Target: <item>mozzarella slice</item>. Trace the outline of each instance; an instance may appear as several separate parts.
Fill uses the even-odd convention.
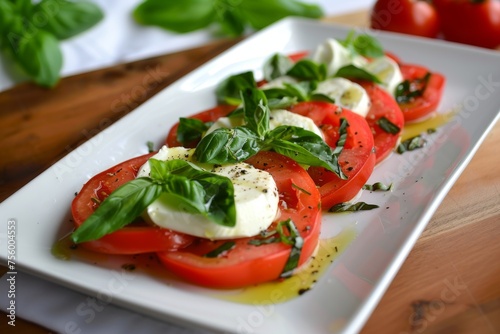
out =
[[[334,78],[328,79],[319,83],[315,93],[320,93],[326,95],[335,100],[335,104],[350,110],[364,117],[366,117],[370,107],[370,98],[362,86],[347,79],[338,77],[339,78]]]
[[[281,109],[277,109],[275,110],[271,110],[270,115],[270,120],[269,124],[271,130],[281,125],[287,125],[300,127],[315,133],[322,138],[323,138],[322,132],[315,124],[310,118]],[[212,126],[207,130],[206,134],[212,132],[216,129],[221,128],[232,128],[243,125],[244,123],[243,117],[222,117],[212,124]]]
[[[375,75],[378,79],[382,81],[381,86],[387,90],[390,94],[394,96],[396,87],[404,80],[398,64],[392,59],[386,56],[377,58],[365,66],[365,70]]]
[[[275,219],[277,214],[279,197],[275,181],[270,174],[245,163],[240,163],[231,165],[222,165],[198,164],[202,168],[207,169],[215,174],[225,176],[231,179],[234,188],[236,211],[236,225],[232,227],[221,226],[200,215],[190,214],[173,207],[161,197],[149,205],[146,211],[147,219],[159,226],[191,235],[215,240],[246,237],[254,236],[267,229]],[[151,159],[164,160],[183,159],[191,162],[194,150],[180,147],[170,148],[165,146]],[[149,176],[151,166],[147,163],[141,167],[137,176]]]
[[[347,49],[335,39],[327,39],[324,43],[319,45],[315,51],[313,55],[312,60],[318,63],[327,65],[327,72],[328,76],[335,75],[340,68],[351,64],[355,65],[359,67],[363,67],[368,61],[364,57],[360,56],[354,55]]]

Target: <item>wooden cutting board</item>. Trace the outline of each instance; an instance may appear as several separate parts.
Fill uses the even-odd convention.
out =
[[[500,124],[497,124],[441,205],[363,329],[362,333],[494,333],[500,331],[500,174],[498,167],[500,163]],[[26,83],[0,93],[0,201],[5,199],[48,167],[80,144],[128,113],[168,85],[239,41],[223,39],[198,48],[135,62],[115,66],[66,78],[52,91]],[[8,324],[4,315],[0,323],[0,333],[47,333],[46,329],[17,318],[15,331]],[[330,22],[360,26],[367,25],[367,12],[326,19]]]

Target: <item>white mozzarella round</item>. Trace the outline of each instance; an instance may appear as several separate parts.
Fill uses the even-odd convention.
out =
[[[328,76],[332,76],[336,74],[339,69],[343,67],[351,64],[359,67],[363,67],[367,62],[366,58],[358,55],[354,55],[347,49],[335,39],[327,39],[325,42],[319,45],[313,54],[312,59],[313,61],[327,66],[327,72]]]
[[[328,96],[335,101],[335,104],[350,110],[364,117],[366,117],[370,107],[370,99],[364,88],[357,84],[347,79],[338,77],[339,78],[334,78],[328,79],[319,83],[315,93],[320,93]]]
[[[398,64],[392,59],[386,56],[382,56],[384,57],[377,58],[365,66],[365,70],[375,75],[382,82],[381,86],[387,90],[390,94],[394,96],[396,87],[399,84],[404,80]]]
[[[218,175],[226,176],[232,181],[234,189],[236,212],[236,225],[232,227],[226,227],[215,223],[201,215],[187,213],[172,207],[161,196],[150,205],[146,211],[147,219],[159,226],[191,235],[215,240],[246,237],[254,236],[267,229],[277,216],[279,196],[276,184],[270,174],[245,163],[239,163],[230,165],[219,165],[199,164],[203,169],[211,168],[210,171]],[[170,148],[164,147],[151,159],[165,160],[181,159],[191,161],[194,150],[180,147]],[[149,162],[140,168],[138,176],[148,176],[150,172]]]

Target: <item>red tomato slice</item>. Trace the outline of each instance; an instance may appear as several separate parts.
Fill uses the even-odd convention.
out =
[[[403,113],[406,122],[417,120],[428,115],[436,110],[440,102],[444,90],[445,82],[445,77],[438,73],[432,72],[422,96],[416,97],[411,101],[406,103],[401,103],[399,104]],[[400,68],[404,79],[410,81],[418,80],[424,77],[430,70],[422,66],[410,64],[401,64]]]
[[[371,101],[370,109],[366,117],[367,122],[372,132],[374,140],[376,159],[376,163],[378,163],[387,157],[395,147],[401,135],[401,131],[404,125],[404,116],[398,104],[390,94],[372,82],[358,82],[366,91]],[[379,125],[379,120],[384,117],[401,130],[398,133],[394,134],[384,131]]]
[[[279,278],[290,254],[291,246],[280,242],[265,244],[258,246],[247,243],[253,238],[234,239],[235,247],[218,257],[214,258],[203,257],[209,252],[219,247],[227,241],[211,241],[207,239],[198,239],[191,245],[181,250],[174,252],[161,252],[157,254],[159,258],[168,270],[193,283],[214,288],[236,288],[271,281]],[[304,241],[299,261],[299,265],[303,264],[312,254],[318,243],[321,221],[320,195],[314,183],[303,168],[294,161],[288,158],[273,152],[261,152],[247,161],[254,166],[271,173],[277,185],[281,199],[279,221],[284,221],[290,218],[294,222]],[[270,226],[269,230],[275,230],[277,221]]]
[[[339,157],[339,162],[343,171],[349,179],[343,180],[332,172],[320,167],[309,167],[308,172],[319,188],[323,209],[327,210],[334,205],[343,202],[350,200],[359,192],[373,171],[376,158],[374,152],[374,139],[367,121],[362,117],[346,109],[340,108],[330,103],[314,101],[315,102],[301,102],[291,107],[291,111],[311,118],[323,131],[326,143],[335,148],[339,137],[339,130],[341,119],[345,118],[348,122],[347,137],[344,148]]]
[[[134,254],[176,250],[184,247],[190,244],[194,238],[184,234],[138,222],[134,223],[94,241],[85,242],[81,244],[84,248],[101,253],[116,254]],[[102,201],[112,192],[123,184],[135,178],[139,169],[153,153],[125,161],[98,174],[89,180],[74,199],[71,207],[75,228],[79,226],[95,211],[98,206],[98,202]]]
[[[204,122],[214,121],[221,117],[223,117],[227,115],[237,107],[232,105],[223,105],[223,104],[215,107],[198,113],[188,117],[198,119]],[[176,123],[170,130],[168,134],[165,142],[168,147],[175,147],[182,146],[190,148],[196,148],[197,142],[190,143],[184,144],[184,145],[177,140],[177,130],[179,123]]]

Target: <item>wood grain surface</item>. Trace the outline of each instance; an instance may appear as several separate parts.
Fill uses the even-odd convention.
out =
[[[362,330],[363,334],[380,333],[500,333],[500,194],[500,153],[500,124],[497,124],[440,206],[371,316]],[[153,95],[174,81],[238,42],[238,40],[219,40],[202,47],[131,63],[119,65],[66,78],[52,91],[27,83],[0,93],[0,201],[5,199],[74,148],[132,110]],[[15,328],[8,326],[3,314],[0,326],[0,333],[49,333],[46,329],[18,318]],[[326,19],[330,22],[364,27],[367,23],[367,12],[360,12]]]

